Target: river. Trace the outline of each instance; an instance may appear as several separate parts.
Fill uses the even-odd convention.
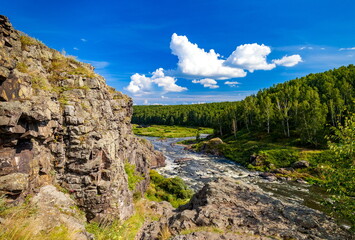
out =
[[[161,151],[166,157],[166,166],[155,170],[166,177],[174,177],[178,176],[183,179],[188,186],[196,192],[204,186],[204,184],[220,176],[226,176],[253,184],[257,185],[261,188],[268,194],[272,195],[279,199],[284,200],[309,207],[324,212],[328,211],[321,203],[327,196],[326,192],[314,186],[304,183],[300,183],[293,181],[282,181],[270,179],[266,179],[259,176],[260,172],[251,171],[241,166],[234,162],[223,157],[213,156],[184,150],[183,146],[176,144],[177,142],[192,138],[168,138],[163,140],[157,137],[148,137],[144,136],[144,138],[152,142],[156,150]],[[341,219],[336,219],[343,224],[347,222]],[[178,164],[176,160],[182,160]]]

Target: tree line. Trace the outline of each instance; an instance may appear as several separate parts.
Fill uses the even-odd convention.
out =
[[[217,135],[235,134],[241,130],[251,131],[280,138],[299,138],[301,143],[319,146],[325,142],[324,137],[328,134],[332,126],[336,127],[339,123],[343,123],[344,117],[355,111],[355,66],[351,65],[328,71],[322,73],[310,74],[306,76],[275,85],[269,88],[260,90],[257,94],[249,96],[241,101],[186,105],[151,106],[134,106],[134,112],[131,123],[191,126],[212,127]]]

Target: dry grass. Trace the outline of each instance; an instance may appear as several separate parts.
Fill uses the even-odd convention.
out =
[[[0,240],[75,240],[75,233],[69,231],[67,227],[63,225],[51,228],[46,231],[38,231],[38,223],[34,220],[36,215],[37,210],[32,206],[26,202],[20,206],[12,207],[6,207],[3,197],[0,200],[0,217],[5,219],[0,226]]]

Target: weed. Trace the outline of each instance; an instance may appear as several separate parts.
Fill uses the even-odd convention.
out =
[[[16,66],[16,69],[21,72],[23,73],[27,73],[28,71],[28,66],[23,62],[18,62]]]
[[[144,179],[140,174],[136,172],[135,165],[133,164],[129,164],[131,163],[126,162],[124,166],[124,168],[128,178],[128,186],[131,191],[134,191],[138,183]]]

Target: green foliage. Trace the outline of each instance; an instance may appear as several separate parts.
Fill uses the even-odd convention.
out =
[[[131,163],[126,162],[124,166],[124,168],[128,178],[128,186],[131,191],[133,191],[135,190],[138,183],[144,179],[139,173],[137,173],[136,169],[134,164],[129,164]]]
[[[198,132],[202,134],[211,134],[213,133],[213,129],[209,128],[204,128],[190,127],[172,126],[158,125],[154,125],[147,127],[141,127],[135,124],[133,126],[133,132],[138,135],[147,136],[159,137],[164,138],[172,138],[187,137],[191,137],[196,136],[196,132]]]
[[[355,231],[355,214],[354,216],[355,208],[355,156],[354,152],[355,146],[355,114],[345,118],[344,125],[340,125],[334,129],[334,136],[327,138],[330,140],[328,144],[330,149],[335,155],[333,162],[332,168],[327,169],[326,174],[326,179],[323,183],[323,186],[331,193],[336,194],[332,197],[334,201],[333,206],[335,212],[344,216],[351,221],[353,231]]]
[[[185,204],[189,201],[192,196],[193,192],[187,186],[182,179],[178,177],[170,178],[166,178],[161,175],[157,172],[153,170],[150,171],[151,183],[146,193],[146,197],[150,200],[155,201],[167,201],[171,203],[173,207],[177,207],[181,205]]]
[[[270,169],[274,168],[278,168],[282,167],[282,168],[286,167],[290,167],[293,163],[299,160],[299,153],[296,151],[292,149],[271,149],[273,150],[269,150],[259,151],[258,154],[263,160],[265,165],[269,167]]]
[[[312,74],[302,78],[275,85],[267,89],[262,89],[255,95],[246,97],[243,101],[235,102],[228,102],[188,105],[156,106],[134,106],[134,111],[132,122],[138,124],[149,124],[210,127],[214,129],[215,134],[224,135],[236,135],[236,132],[243,130],[265,134],[275,139],[283,138],[298,139],[298,144],[313,147],[326,147],[325,135],[329,134],[329,125],[336,126],[344,120],[344,116],[355,111],[355,65],[351,65],[322,73]]]

